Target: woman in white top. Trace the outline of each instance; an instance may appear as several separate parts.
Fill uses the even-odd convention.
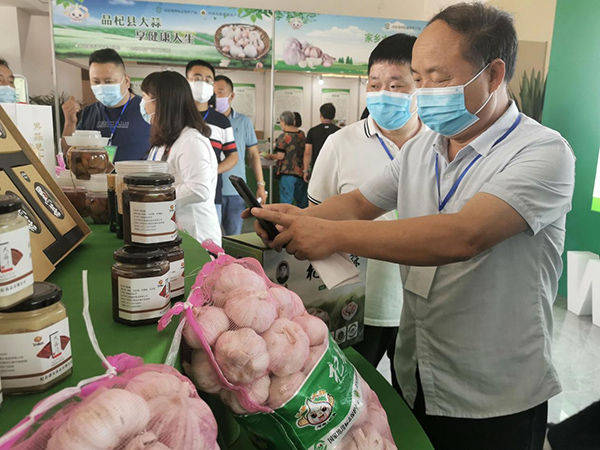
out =
[[[179,228],[183,230],[200,242],[209,239],[221,245],[221,230],[214,202],[217,179],[217,160],[209,140],[210,130],[196,108],[189,84],[183,76],[173,71],[163,71],[150,74],[143,81],[141,86],[143,97],[140,106],[142,115],[151,125],[149,160],[167,161],[170,173],[174,176],[177,202],[176,219]]]

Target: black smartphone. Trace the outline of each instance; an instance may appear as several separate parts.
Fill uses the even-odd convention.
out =
[[[243,198],[248,208],[262,208],[262,206],[243,179],[234,175],[230,175],[229,179],[234,187],[242,198]],[[257,218],[258,222],[267,233],[270,240],[273,240],[279,233],[277,229],[273,223],[262,219]]]

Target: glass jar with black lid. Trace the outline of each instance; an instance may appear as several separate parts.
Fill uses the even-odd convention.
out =
[[[176,198],[173,175],[164,173],[140,173],[125,175],[124,182],[126,186],[123,195],[123,236],[126,244],[137,245],[152,245],[174,241],[177,236],[176,211]]]
[[[112,267],[111,275],[112,279],[112,291],[113,319],[117,322],[129,325],[140,325],[156,323],[160,317],[166,313],[170,307],[169,270],[169,263],[166,252],[162,249],[133,246],[125,246],[115,251],[113,255],[115,262]]]

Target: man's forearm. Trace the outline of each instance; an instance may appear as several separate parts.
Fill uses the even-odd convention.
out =
[[[472,245],[469,236],[469,232],[454,213],[391,221],[362,221],[352,220],[335,223],[336,231],[333,236],[336,241],[337,251],[348,253],[369,258],[388,261],[406,265],[423,266],[436,266],[466,260],[476,255],[480,249]]]
[[[378,217],[385,212],[369,202],[358,189],[348,193],[335,196],[329,198],[319,205],[313,206],[303,210],[303,214],[314,217],[331,220],[372,220]]]
[[[232,169],[236,164],[238,160],[238,154],[239,153],[235,152],[226,156],[226,157],[223,161],[218,164],[218,173],[221,174]]]
[[[261,163],[260,159],[260,155],[256,146],[248,148],[249,156],[250,154],[251,165],[257,182],[261,182],[264,183],[264,177]]]

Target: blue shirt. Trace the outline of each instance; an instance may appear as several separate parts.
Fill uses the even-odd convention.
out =
[[[247,148],[257,145],[257,139],[253,125],[249,117],[237,112],[232,109],[229,119],[233,128],[234,136],[239,158],[237,164],[229,171],[223,173],[223,180],[222,195],[233,196],[231,195],[239,195],[229,180],[229,175],[235,175],[246,180],[245,152]]]
[[[144,160],[150,147],[150,126],[142,117],[140,111],[141,96],[134,95],[129,102],[120,120],[118,120],[123,107],[108,108],[99,102],[94,103],[84,108],[77,126],[77,130],[95,130],[100,131],[103,137],[110,137],[111,131],[117,121],[118,123],[111,144],[117,147],[117,152],[113,161]]]

